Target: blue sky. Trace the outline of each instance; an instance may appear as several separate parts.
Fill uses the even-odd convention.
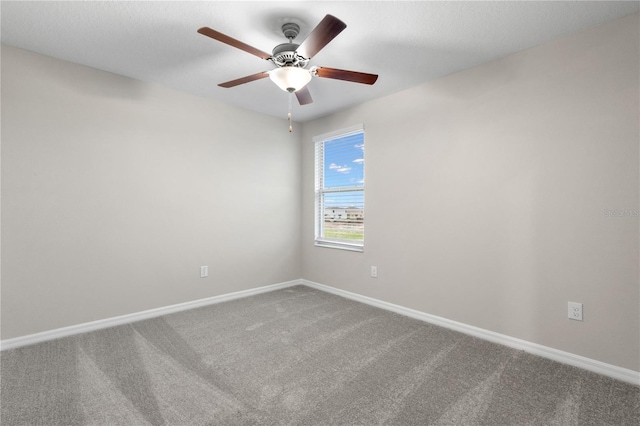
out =
[[[324,184],[325,188],[333,188],[346,187],[354,185],[364,185],[364,133],[356,133],[329,141],[324,144],[325,148],[324,153],[325,168]],[[353,206],[362,208],[364,200],[364,191],[358,191],[356,192],[351,192],[327,194],[325,197],[325,206],[330,207],[346,207]]]

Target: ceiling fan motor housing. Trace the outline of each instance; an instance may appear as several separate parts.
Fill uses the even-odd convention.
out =
[[[273,49],[272,56],[272,61],[279,67],[290,66],[303,68],[308,64],[308,60],[297,53],[296,50],[300,45],[293,43],[284,43],[277,46]]]

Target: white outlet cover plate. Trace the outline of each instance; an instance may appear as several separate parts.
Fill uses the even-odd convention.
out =
[[[581,321],[583,320],[582,311],[583,311],[583,307],[582,303],[574,302],[568,302],[568,318],[571,319]]]

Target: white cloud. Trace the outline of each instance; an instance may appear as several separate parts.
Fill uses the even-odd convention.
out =
[[[364,152],[364,143],[360,144],[358,144],[354,145],[354,148],[358,148],[363,150]]]
[[[351,167],[349,167],[346,165],[338,165],[334,163],[331,163],[329,167],[332,170],[334,170],[340,173],[348,173],[351,169]]]
[[[364,159],[363,158],[359,158],[352,161],[355,163],[360,163],[364,162]]]

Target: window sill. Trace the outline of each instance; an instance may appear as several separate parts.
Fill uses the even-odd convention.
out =
[[[330,248],[350,251],[359,252],[364,252],[364,245],[346,243],[320,240],[315,240],[315,246],[318,247]]]

